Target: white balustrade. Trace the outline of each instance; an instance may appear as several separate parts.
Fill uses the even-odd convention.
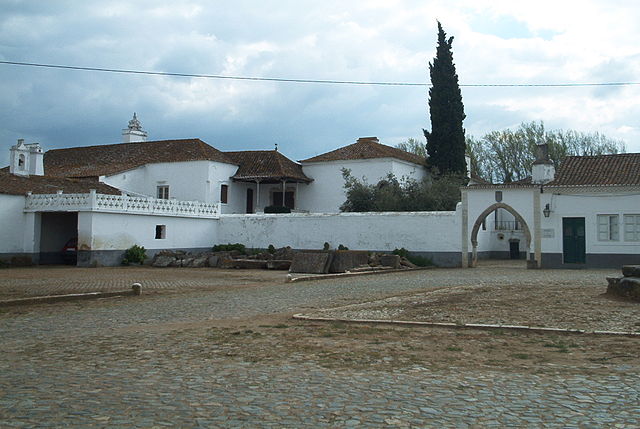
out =
[[[28,194],[26,199],[25,210],[33,212],[44,211],[91,211],[174,216],[187,217],[215,217],[219,214],[218,205],[194,201],[173,200],[139,197],[133,197],[122,195],[99,194],[92,192],[88,194]]]

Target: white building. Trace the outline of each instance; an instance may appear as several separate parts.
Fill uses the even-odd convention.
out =
[[[92,257],[80,258],[80,263],[86,265],[96,260],[109,264],[115,262],[123,250],[134,244],[143,245],[153,251],[168,247],[202,251],[215,243],[210,223],[201,220],[217,218],[221,215],[262,213],[267,206],[285,206],[297,213],[319,212],[336,214],[345,198],[341,168],[350,168],[360,177],[374,182],[390,173],[418,178],[424,177],[424,159],[379,143],[376,138],[366,138],[344,148],[298,163],[292,161],[276,150],[222,152],[198,139],[147,141],[147,135],[135,114],[123,132],[123,142],[116,144],[74,147],[43,152],[38,143],[26,144],[21,140],[11,148],[11,165],[0,171],[0,216],[18,227],[0,234],[0,258],[7,259],[17,255],[29,255],[36,262],[54,261],[67,240],[78,236],[80,255],[85,251]],[[143,222],[148,232],[140,235]],[[30,237],[17,238],[26,230]]]
[[[361,138],[355,143],[296,163],[275,150],[222,152],[197,139],[149,141],[135,115],[123,133],[123,143],[52,150],[45,153],[37,143],[25,144],[23,140],[11,148],[11,166],[0,170],[0,218],[5,226],[0,232],[0,260],[22,257],[37,263],[61,262],[61,249],[70,238],[77,237],[78,266],[119,265],[125,250],[135,244],[146,247],[149,255],[164,249],[203,251],[220,242],[242,242],[250,247],[291,246],[300,249],[319,249],[326,241],[336,248],[340,243],[354,250],[387,251],[403,247],[442,266],[474,266],[483,258],[526,258],[529,267],[615,267],[625,264],[640,264],[640,154],[629,154],[566,158],[556,174],[542,145],[530,179],[514,183],[492,184],[473,179],[462,191],[462,200],[454,212],[339,213],[339,207],[345,200],[342,171],[348,168],[353,176],[373,184],[389,175],[420,180],[425,176],[424,159],[379,143],[376,138]],[[293,211],[289,214],[264,214],[265,207],[285,205]]]
[[[532,177],[520,182],[505,184],[493,184],[473,182],[463,190],[463,210],[462,241],[463,266],[467,261],[466,254],[472,267],[479,259],[495,257],[516,258],[526,255],[530,266],[548,268],[613,267],[640,263],[640,157],[639,153],[595,156],[572,156],[565,159],[556,173],[547,156],[545,145],[541,145],[538,158],[533,167]]]

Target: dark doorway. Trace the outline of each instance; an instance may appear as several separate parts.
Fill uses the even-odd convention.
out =
[[[509,241],[510,249],[510,259],[515,260],[520,259],[519,240],[511,240]]]
[[[253,189],[249,188],[248,190],[247,188],[246,201],[246,213],[250,214],[255,212],[254,211],[254,204],[253,199],[254,201],[253,194]]]
[[[581,217],[579,218],[563,218],[563,255],[564,263],[569,263],[584,264],[586,255],[585,230],[585,219]]]
[[[73,248],[73,252],[77,258],[77,248],[70,245],[70,241],[78,237],[78,212],[43,212],[41,216],[40,247],[39,264],[54,264],[71,263],[74,259],[67,257],[67,253]]]
[[[295,208],[294,197],[294,191],[286,191],[284,195],[285,195],[284,200],[284,205],[282,197],[283,193],[281,192],[273,192],[273,206],[284,206],[288,208],[293,210]]]

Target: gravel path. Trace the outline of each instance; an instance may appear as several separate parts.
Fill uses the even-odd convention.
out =
[[[0,427],[161,427],[165,426],[194,427],[470,427],[639,427],[640,419],[638,365],[614,365],[609,374],[578,370],[569,375],[539,374],[458,368],[430,368],[424,363],[386,368],[326,368],[315,361],[283,357],[272,362],[234,357],[225,341],[211,335],[210,330],[181,327],[183,323],[206,322],[213,326],[225,320],[298,312],[364,301],[438,287],[471,284],[603,283],[610,271],[531,271],[509,267],[490,267],[471,270],[436,270],[301,283],[235,287],[182,293],[7,309],[0,311]]]

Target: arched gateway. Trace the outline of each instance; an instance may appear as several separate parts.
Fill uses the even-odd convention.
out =
[[[474,224],[471,232],[472,256],[471,267],[477,267],[477,247],[478,243],[477,238],[478,232],[481,227],[483,222],[486,217],[497,209],[504,209],[513,215],[518,223],[522,224],[525,240],[527,259],[530,252],[531,238],[530,228],[522,216],[512,207],[502,202],[496,202],[483,211],[477,218]]]

